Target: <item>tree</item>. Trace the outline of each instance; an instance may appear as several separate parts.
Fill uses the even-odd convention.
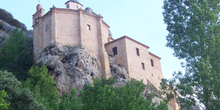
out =
[[[179,93],[179,100],[182,106],[188,108],[192,105],[195,105],[196,100],[205,105],[205,109],[210,110],[216,109],[220,108],[220,92],[219,94],[220,86],[220,51],[220,30],[219,17],[218,17],[220,10],[220,0],[164,0],[164,10],[163,14],[164,18],[164,21],[167,25],[167,29],[169,33],[167,36],[167,46],[174,49],[174,55],[180,59],[186,59],[186,72],[184,76],[181,72],[174,74],[174,79],[170,81],[170,86],[175,86],[176,93]]]
[[[7,22],[9,24],[16,27],[25,31],[27,30],[25,25],[17,20],[15,19],[14,19],[13,15],[5,10],[0,8],[0,19]]]
[[[7,110],[9,105],[11,104],[7,102],[3,99],[6,97],[6,92],[3,90],[1,90],[0,93],[0,110]]]
[[[28,41],[28,40],[24,35],[23,31],[19,31],[16,29],[15,29],[10,36],[2,46],[2,48],[0,48],[0,69],[5,70],[7,70],[14,73],[18,79],[22,79],[23,80],[25,79],[27,75],[27,71],[29,70],[33,63],[33,58],[32,49]]]
[[[73,89],[71,92],[71,94],[63,94],[62,98],[61,99],[59,104],[57,105],[59,106],[58,109],[59,110],[81,110],[83,105],[81,99],[81,98],[76,96],[76,90]]]
[[[56,109],[58,105],[57,104],[59,96],[58,95],[57,89],[55,85],[56,82],[54,81],[52,77],[48,72],[48,70],[46,66],[44,65],[40,65],[42,66],[34,66],[29,70],[28,75],[27,81],[24,83],[24,87],[28,88],[33,92],[35,97],[37,100],[38,101],[44,105],[45,105],[48,110],[51,109]]]
[[[28,89],[22,89],[20,88],[21,84],[15,77],[12,73],[5,71],[0,71],[0,90],[5,90],[7,93],[7,95],[4,100],[7,102],[11,102],[10,103],[9,109],[12,110],[45,110],[44,106],[37,102],[35,98],[33,97],[33,93]]]
[[[125,86],[117,88],[112,85],[115,83],[114,78],[111,78],[107,80],[103,78],[101,80],[97,79],[94,80],[94,83],[84,87],[83,91],[80,92],[81,100],[83,104],[83,109],[86,110],[90,109],[95,110],[159,110],[157,109],[164,110],[168,110],[167,103],[160,102],[162,104],[156,107],[155,103],[151,104],[150,98],[146,101],[141,95],[144,89],[144,85],[140,82],[136,81],[132,79],[131,82],[127,82]]]

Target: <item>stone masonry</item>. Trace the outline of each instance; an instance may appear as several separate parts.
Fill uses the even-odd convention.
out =
[[[111,77],[109,56],[116,58],[116,64],[125,68],[129,77],[133,78],[137,80],[143,80],[143,84],[148,84],[148,80],[159,90],[160,80],[163,78],[161,68],[160,60],[161,58],[148,51],[149,47],[137,41],[126,36],[117,39],[113,39],[110,31],[109,30],[109,25],[102,20],[103,18],[102,16],[93,12],[91,8],[87,8],[83,9],[83,5],[76,0],[70,0],[65,3],[67,8],[57,8],[53,6],[45,15],[44,10],[39,3],[36,8],[36,12],[33,16],[33,35],[34,57],[35,62],[40,59],[40,54],[49,46],[51,46],[56,43],[64,45],[77,46],[83,49],[85,49],[88,54],[94,56],[97,60],[100,65],[100,69],[101,73],[107,78]]]

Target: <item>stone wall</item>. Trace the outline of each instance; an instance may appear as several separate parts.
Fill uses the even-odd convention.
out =
[[[152,84],[154,84],[155,87],[159,88],[162,77],[163,79],[162,73],[160,61],[160,58],[153,54],[149,52],[148,63],[149,61],[149,75],[150,73],[149,78]],[[151,64],[151,59],[153,62],[153,67]]]
[[[117,64],[120,65],[124,66],[128,72],[130,77],[140,81],[142,79],[144,84],[148,84],[147,80],[150,80],[154,86],[158,89],[159,89],[160,83],[160,81],[162,77],[161,67],[160,62],[160,58],[155,55],[154,55],[148,51],[148,49],[149,47],[138,42],[126,36],[120,38],[106,44],[105,46],[107,51],[109,55],[113,56],[113,50],[111,50],[115,47],[117,47],[117,55],[115,55],[116,61]],[[151,58],[154,62],[154,67],[151,66]],[[137,55],[137,48],[139,52],[139,55]],[[144,69],[143,67],[144,65]],[[153,77],[152,75],[153,73]]]
[[[109,32],[109,26],[102,20],[102,16],[98,15],[93,12],[89,13],[81,9],[77,10],[69,9],[63,9],[54,7],[42,17],[40,17],[39,22],[33,26],[34,30],[34,35],[33,33],[34,41],[34,53],[35,61],[38,60],[38,55],[43,52],[43,48],[44,49],[52,44],[56,43],[60,43],[64,45],[80,46],[85,49],[88,53],[96,57],[100,58],[101,67],[102,69],[102,73],[106,75],[106,78],[111,76],[110,73],[110,69],[107,51],[106,53],[104,44],[108,42]],[[92,11],[91,8],[90,11]]]

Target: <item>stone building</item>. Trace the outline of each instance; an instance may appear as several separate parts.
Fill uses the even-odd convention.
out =
[[[103,21],[103,17],[100,15],[93,12],[91,8],[87,8],[83,9],[83,5],[76,0],[70,0],[65,3],[67,8],[57,8],[53,6],[45,15],[44,10],[39,3],[36,8],[36,12],[33,16],[33,37],[34,55],[34,59],[37,60],[39,54],[43,52],[46,47],[54,43],[60,43],[64,45],[80,46],[80,47],[85,49],[89,54],[99,59],[99,62],[101,66],[101,71],[104,75],[107,78],[111,77],[110,71],[109,56],[114,56],[118,65],[124,66],[127,70],[130,77],[139,80],[143,80],[144,84],[147,84],[148,79],[155,87],[159,89],[160,81],[163,78],[161,68],[160,60],[161,58],[152,53],[148,51],[149,47],[127,36],[122,37],[117,39],[113,39],[109,30],[109,25]]]

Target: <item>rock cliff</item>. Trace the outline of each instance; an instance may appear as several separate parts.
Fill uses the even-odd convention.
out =
[[[54,44],[51,46],[47,47],[43,53],[38,57],[40,58],[37,62],[37,63],[41,62],[46,65],[47,65],[49,69],[53,74],[59,93],[61,94],[64,92],[69,94],[72,89],[73,88],[77,90],[81,89],[85,85],[83,84],[93,83],[93,79],[96,78],[101,78],[100,65],[97,59],[97,58],[94,57],[90,55],[83,49],[79,47],[75,46],[71,46],[59,44]]]
[[[17,27],[12,26],[8,23],[0,19],[0,48],[3,42],[4,43],[7,38],[9,38],[9,37],[13,30],[17,28]],[[30,31],[25,31],[24,33],[27,38],[32,38],[33,32],[32,30],[28,30]]]
[[[39,56],[40,60],[37,60],[37,63],[42,63],[48,66],[49,71],[51,72],[56,82],[56,85],[60,94],[60,95],[64,93],[70,93],[73,88],[77,90],[82,89],[84,85],[84,84],[93,83],[93,79],[96,78],[101,78],[100,66],[98,58],[95,57],[88,54],[83,48],[76,46],[65,45],[59,44],[55,43],[57,44],[53,44],[45,49]],[[111,56],[109,56],[110,66],[112,76],[116,76],[116,80],[115,87],[117,87],[124,86],[126,82],[131,80],[126,69],[123,67],[115,63],[115,58]],[[153,96],[152,102],[156,102],[158,105],[162,99],[155,87],[149,81],[149,84],[145,86],[145,90],[142,94],[146,100],[151,93]],[[171,107],[170,110],[172,110]]]

